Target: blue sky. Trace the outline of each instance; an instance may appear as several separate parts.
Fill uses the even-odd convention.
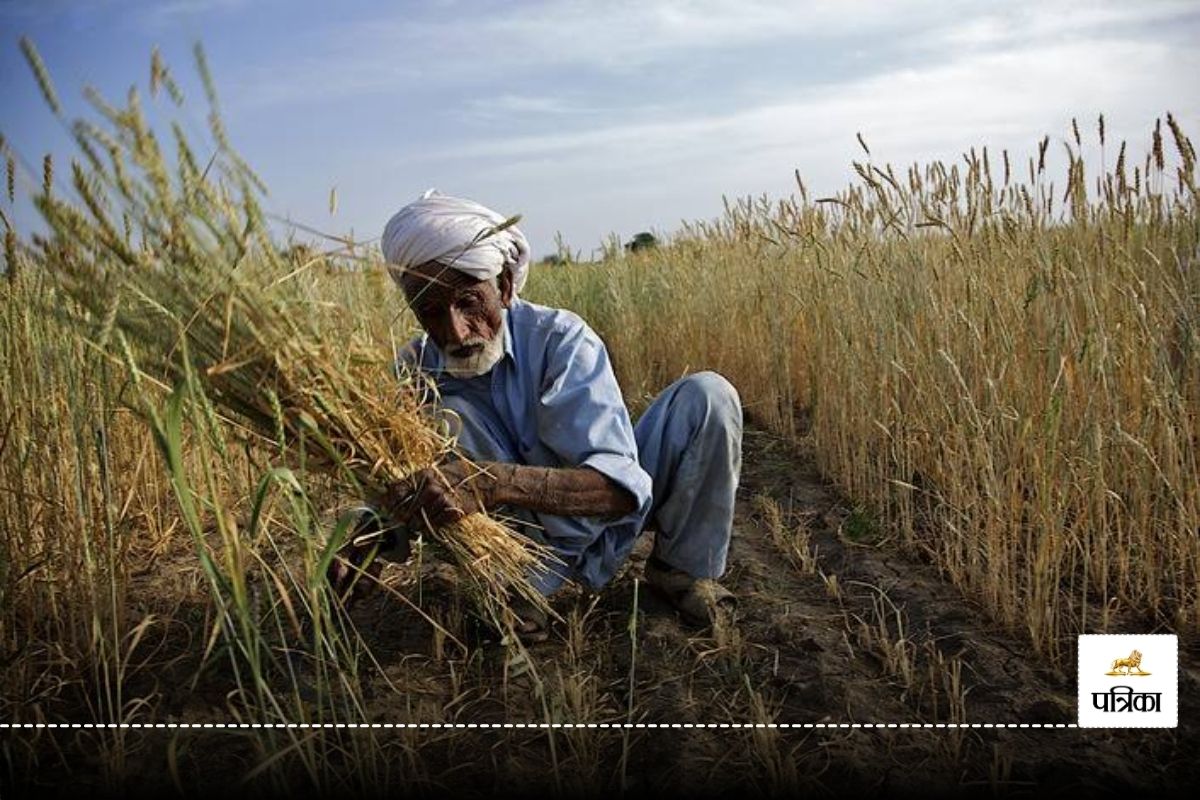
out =
[[[87,111],[79,92],[86,83],[119,100],[134,81],[146,88],[150,51],[157,45],[187,93],[191,128],[202,133],[205,109],[192,64],[191,43],[204,43],[234,145],[269,184],[272,211],[324,230],[375,238],[391,213],[429,187],[474,198],[506,214],[519,213],[536,255],[553,252],[556,231],[586,256],[611,232],[627,239],[641,229],[675,230],[681,221],[718,216],[723,196],[788,195],[797,169],[812,189],[829,194],[852,180],[851,160],[862,157],[854,133],[863,132],[876,161],[896,164],[950,157],[982,144],[1028,157],[1040,136],[1066,137],[1072,115],[1094,136],[1096,115],[1105,113],[1110,139],[1127,138],[1134,152],[1144,152],[1155,117],[1171,109],[1194,139],[1199,137],[1200,1],[1160,0],[1132,2],[1007,2],[671,0],[589,2],[283,2],[279,0],[0,0],[0,129],[29,163],[39,165],[43,152],[69,153],[62,130],[44,107],[17,47],[19,35],[30,35],[43,54],[70,116]],[[329,192],[336,185],[339,208],[330,216]]]

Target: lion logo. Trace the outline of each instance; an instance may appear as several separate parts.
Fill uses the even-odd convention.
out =
[[[1126,658],[1119,658],[1113,661],[1111,670],[1105,674],[1112,676],[1124,676],[1135,675],[1145,676],[1151,674],[1141,669],[1141,664],[1142,654],[1136,649]]]

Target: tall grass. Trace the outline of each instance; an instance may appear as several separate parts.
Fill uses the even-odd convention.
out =
[[[612,349],[625,391],[643,399],[677,375],[703,368],[719,369],[738,387],[750,418],[791,436],[809,436],[822,470],[970,595],[979,598],[997,619],[1025,633],[1040,652],[1059,657],[1075,632],[1158,627],[1194,632],[1200,622],[1200,263],[1194,148],[1170,116],[1166,131],[1157,123],[1145,162],[1130,170],[1122,142],[1115,167],[1088,181],[1078,137],[1066,142],[1068,173],[1058,186],[1045,171],[1046,139],[1019,178],[1007,152],[972,151],[956,164],[936,163],[898,173],[889,164],[856,163],[860,182],[834,197],[810,199],[800,182],[796,196],[777,202],[750,199],[728,204],[723,219],[685,227],[670,246],[605,264],[562,267],[534,274],[527,295],[576,310],[597,327]]]
[[[389,305],[380,306],[381,283],[334,287],[324,258],[295,263],[272,240],[260,203],[262,183],[228,146],[201,51],[196,56],[210,99],[211,158],[199,158],[177,124],[171,158],[144,117],[136,88],[120,108],[89,92],[99,122],[65,120],[52,83],[31,43],[21,43],[52,112],[72,133],[81,155],[71,166],[69,192],[60,191],[47,156],[41,189],[32,198],[48,229],[24,242],[7,229],[3,358],[3,556],[0,583],[7,678],[1,703],[6,719],[18,722],[91,719],[106,723],[154,721],[162,711],[163,690],[147,673],[146,651],[193,663],[193,685],[203,671],[225,670],[231,687],[223,702],[231,721],[261,723],[348,722],[369,718],[358,671],[373,658],[326,584],[325,575],[352,519],[332,519],[331,507],[365,499],[379,503],[421,468],[436,463],[453,445],[419,407],[409,374],[395,372],[393,344],[412,328],[393,329],[399,298],[388,285]],[[527,582],[528,570],[543,560],[541,548],[477,514],[438,532],[437,547],[458,566],[481,612],[504,630],[511,626],[508,592],[546,604]],[[375,785],[374,768],[391,769],[374,736],[267,729],[249,736],[260,762],[249,774],[274,780],[299,770],[314,785]],[[114,788],[126,772],[127,732],[118,727],[95,734]],[[203,626],[187,625],[189,642],[170,641],[188,607],[203,614]],[[155,56],[151,85],[175,86],[165,65]],[[355,321],[348,309],[373,304],[379,309],[371,323]],[[156,590],[134,592],[132,585],[149,573],[161,581]]]
[[[525,293],[531,300],[573,308],[604,336],[633,409],[684,372],[716,368],[735,382],[751,420],[810,443],[823,470],[903,541],[1048,656],[1061,659],[1071,633],[1165,626],[1184,633],[1200,624],[1200,418],[1200,268],[1193,147],[1172,122],[1156,129],[1147,162],[1130,169],[1123,143],[1115,167],[1090,181],[1073,139],[1064,191],[1035,158],[1017,175],[1006,154],[969,153],[960,164],[934,164],[897,173],[887,165],[857,164],[861,181],[835,197],[811,199],[799,182],[794,198],[730,202],[722,219],[685,227],[667,247],[605,262],[534,270]],[[162,721],[178,714],[251,722],[368,721],[377,713],[357,678],[368,668],[384,674],[403,704],[389,704],[389,721],[443,722],[466,704],[432,705],[386,669],[318,580],[346,524],[333,511],[353,499],[338,481],[281,452],[287,437],[249,436],[198,374],[171,372],[165,389],[134,381],[119,344],[124,331],[134,363],[168,365],[139,331],[165,322],[139,317],[154,296],[138,307],[89,302],[80,259],[99,240],[135,255],[146,226],[85,198],[103,183],[138,199],[191,186],[190,203],[218,205],[257,194],[257,180],[232,152],[214,115],[209,150],[224,153],[225,178],[177,138],[174,158],[149,159],[148,183],[131,185],[128,144],[150,154],[159,142],[130,128],[137,99],[118,110],[95,98],[99,113],[130,139],[78,126],[81,165],[55,177],[51,160],[24,182],[77,209],[78,240],[18,238],[5,214],[5,275],[0,292],[0,716],[9,721]],[[195,247],[223,246],[235,263],[254,242],[246,273],[285,282],[327,342],[401,342],[415,327],[375,257],[347,272],[318,257],[287,263],[250,207],[234,205],[217,231],[174,236],[171,217],[158,217],[163,270],[195,263]],[[278,787],[375,788],[430,779],[413,737],[380,737],[369,731],[246,731],[244,773]],[[542,682],[528,653],[511,659],[511,669],[532,670],[545,720],[633,719],[639,711],[614,705],[589,672],[603,655],[583,653],[584,620],[575,619],[567,661]],[[86,733],[113,788],[122,784],[156,745],[121,728]],[[450,692],[457,704],[480,661],[460,647],[461,624],[429,609],[436,662],[449,662]],[[597,769],[595,742],[581,736],[550,741],[554,763]],[[194,689],[215,672],[230,692],[207,706],[172,699],[171,682]],[[5,754],[9,771],[30,770],[53,746],[34,738],[15,742]],[[166,66],[155,56],[150,87],[182,99]],[[54,114],[62,110],[47,75],[39,73]],[[25,163],[4,147],[10,176]],[[757,719],[771,714],[751,689]]]

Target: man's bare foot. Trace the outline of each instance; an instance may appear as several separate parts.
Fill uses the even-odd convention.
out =
[[[709,626],[729,619],[736,608],[737,600],[733,593],[711,578],[696,578],[681,570],[673,568],[653,557],[646,563],[644,574],[645,581],[690,623],[700,626]]]

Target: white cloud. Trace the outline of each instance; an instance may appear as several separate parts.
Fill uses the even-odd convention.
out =
[[[481,39],[505,43],[501,52],[546,63],[584,64],[623,72],[663,61],[683,53],[791,39],[848,34],[864,35],[888,27],[912,16],[931,14],[939,5],[931,0],[901,0],[884,4],[852,0],[833,2],[829,0],[780,1],[760,0],[628,0],[606,3],[547,3],[535,8],[515,7],[506,15],[482,21]],[[426,32],[439,39],[447,32],[434,27]]]
[[[719,52],[738,52],[734,73],[753,73],[754,46],[794,46],[798,60],[808,51],[851,41],[859,59],[881,71],[893,68],[897,51],[916,63],[940,62],[961,53],[1018,48],[1115,35],[1128,39],[1151,37],[1148,26],[1164,26],[1200,10],[1194,0],[1145,0],[1132,4],[1109,0],[1013,0],[1007,3],[966,3],[949,15],[940,0],[895,0],[885,3],[850,0],[617,0],[610,2],[521,2],[487,14],[469,4],[455,4],[418,18],[409,9],[366,20],[356,20],[296,44],[299,57],[282,69],[276,63],[252,68],[234,100],[244,107],[390,93],[413,87],[470,86],[494,76],[522,76],[535,82],[553,81],[556,70],[577,69],[628,77],[646,75],[648,70],[690,71],[695,61]],[[807,62],[803,74],[776,76],[784,87],[799,80],[821,80],[821,67]],[[538,92],[542,106],[525,109],[542,113],[564,110],[563,100]],[[193,4],[218,6],[242,0],[175,0],[167,8],[190,8]],[[510,102],[527,94],[520,90],[505,94]]]
[[[468,159],[502,160],[549,156],[560,159],[578,155],[586,159],[625,154],[641,161],[684,161],[704,153],[712,155],[731,149],[803,152],[830,136],[852,137],[857,130],[868,130],[878,142],[902,148],[958,133],[968,143],[993,131],[1023,131],[1036,136],[1043,125],[1069,119],[1072,114],[1095,114],[1107,109],[1136,107],[1151,114],[1165,110],[1161,104],[1187,102],[1186,76],[1200,66],[1200,56],[1193,52],[1182,57],[1160,45],[1104,40],[1090,41],[969,56],[950,63],[871,76],[854,82],[823,87],[795,97],[726,114],[628,124],[616,123],[600,129],[479,140],[414,154],[405,160]],[[1177,81],[1161,81],[1160,76],[1175,73]]]
[[[776,42],[795,41],[798,48],[836,35],[863,37],[904,26],[937,25],[944,14],[938,0],[898,0],[882,4],[861,0],[618,0],[611,2],[543,2],[507,5],[503,10],[488,15],[466,5],[432,18],[416,18],[408,11],[352,22],[297,47],[306,57],[280,71],[277,65],[260,65],[246,82],[246,106],[386,92],[418,81],[422,85],[471,84],[490,76],[520,73],[544,78],[549,70],[571,67],[627,75],[672,62],[686,69],[687,59],[704,57],[704,53]]]
[[[560,96],[546,95],[502,94],[495,96],[478,98],[471,101],[463,113],[467,116],[475,119],[492,120],[518,115],[526,115],[544,117],[568,117],[603,113],[604,109],[599,107],[586,105]]]
[[[916,41],[919,46],[934,49],[974,50],[979,48],[1022,47],[1039,42],[1050,43],[1092,38],[1101,35],[1113,38],[1147,38],[1161,34],[1163,26],[1178,18],[1195,17],[1199,9],[1193,0],[1145,0],[1135,3],[1116,2],[1109,0],[1086,2],[1079,0],[1058,0],[1054,2],[1037,2],[1033,0],[1022,0],[1005,4],[995,3],[979,15],[955,20],[950,25],[933,28]],[[1147,35],[1145,29],[1153,26],[1159,29]]]
[[[917,0],[880,4],[818,2],[794,3],[660,0],[612,3],[537,3],[482,15],[469,4],[457,4],[419,20],[391,18],[357,22],[295,46],[302,59],[250,76],[256,102],[295,102],[310,108],[326,99],[378,94],[364,102],[400,106],[412,96],[412,109],[396,113],[407,134],[405,114],[421,120],[421,136],[368,144],[370,129],[355,132],[356,157],[372,162],[361,186],[364,213],[376,201],[383,207],[432,185],[526,214],[525,229],[538,248],[546,249],[556,228],[585,250],[611,229],[674,226],[680,219],[719,213],[721,195],[790,192],[792,169],[798,167],[809,186],[826,194],[851,181],[850,159],[862,158],[854,134],[862,131],[879,163],[955,159],[968,147],[1009,148],[1018,171],[1042,134],[1065,137],[1073,115],[1092,132],[1099,112],[1107,116],[1110,139],[1128,138],[1135,153],[1143,148],[1154,118],[1170,108],[1193,133],[1200,127],[1200,104],[1188,78],[1200,71],[1200,51],[1182,44],[1183,31],[1200,26],[1195,2],[1047,2],[971,3],[948,15],[942,3]],[[683,102],[666,90],[621,96],[613,88],[689,71],[723,57],[733,77],[727,85]],[[796,52],[794,72],[760,69],[756,56],[771,50]],[[827,68],[813,55],[839,45],[842,62]],[[353,189],[346,185],[342,206],[351,214]]]
[[[1164,44],[1096,39],[963,56],[952,62],[868,77],[733,112],[561,133],[484,139],[414,156],[391,167],[401,174],[418,162],[466,184],[517,194],[535,241],[548,242],[550,224],[567,232],[570,242],[591,244],[612,227],[655,224],[671,228],[679,219],[717,213],[721,195],[792,191],[792,170],[797,167],[809,186],[823,193],[835,191],[851,179],[850,160],[862,158],[854,133],[862,131],[878,164],[887,161],[902,169],[914,161],[955,160],[969,147],[989,146],[998,167],[1000,148],[1009,148],[1017,176],[1023,178],[1026,158],[1044,133],[1059,141],[1068,135],[1071,116],[1078,116],[1085,136],[1094,140],[1096,115],[1106,113],[1110,142],[1129,137],[1131,153],[1143,152],[1154,118],[1171,109],[1191,132],[1200,128],[1200,108],[1186,78],[1200,71],[1200,52],[1177,52]]]

